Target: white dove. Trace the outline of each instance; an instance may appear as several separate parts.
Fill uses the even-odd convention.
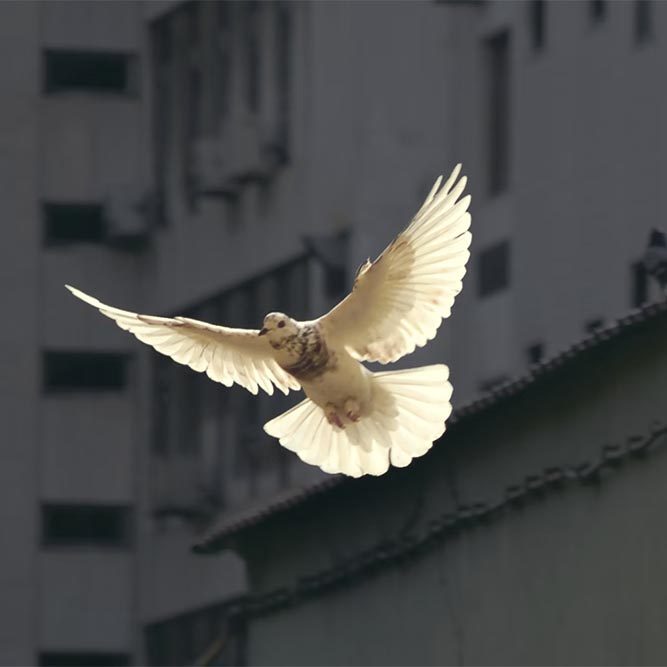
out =
[[[457,165],[443,186],[439,177],[414,218],[374,262],[367,261],[359,270],[351,293],[328,313],[316,320],[299,322],[282,313],[268,313],[260,331],[223,327],[183,317],[167,318],[144,315],[112,308],[68,285],[72,293],[163,354],[229,387],[235,382],[257,395],[259,387],[271,395],[275,386],[284,393],[302,388],[308,398],[264,425],[264,430],[306,462],[320,467],[323,471],[358,477],[365,474],[382,475],[392,465],[402,467],[426,453],[445,430],[445,421],[450,416],[452,387],[448,380],[448,367],[442,364],[389,372],[370,372],[360,361],[394,362],[434,338],[442,319],[449,316],[454,299],[460,291],[471,244],[469,204],[470,196],[461,197],[467,177],[458,178],[461,165]]]

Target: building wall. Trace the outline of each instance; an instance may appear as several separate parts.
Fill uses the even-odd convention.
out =
[[[498,376],[511,376],[527,366],[526,347],[543,341],[546,354],[556,352],[583,333],[585,324],[594,317],[612,320],[632,305],[631,265],[641,258],[651,227],[661,225],[664,195],[659,186],[664,170],[665,148],[659,123],[666,100],[663,89],[656,84],[663,72],[667,10],[663,3],[647,3],[652,14],[649,37],[640,41],[634,31],[638,2],[606,2],[603,18],[596,22],[590,17],[592,3],[546,2],[543,44],[540,49],[533,47],[531,21],[532,2],[494,3],[456,8],[457,79],[455,140],[471,178],[473,227],[473,263],[452,322],[455,350],[452,373],[456,381],[455,398],[470,397],[484,380]],[[491,155],[488,137],[488,62],[484,57],[484,42],[505,29],[510,32],[509,134],[508,185],[500,194],[489,194],[488,177]],[[511,239],[511,281],[508,289],[483,299],[477,298],[475,261],[483,249],[502,239]]]
[[[600,483],[564,485],[562,489],[512,507],[497,516],[432,545],[419,556],[409,556],[276,611],[248,618],[248,664],[650,664],[664,662],[667,646],[661,629],[667,608],[662,566],[667,546],[660,527],[664,502],[665,438],[663,434],[649,460],[631,459],[618,469],[604,472]],[[432,520],[463,505],[503,499],[507,484],[522,484],[527,475],[541,474],[545,469],[597,460],[604,445],[622,445],[630,436],[647,435],[663,414],[667,357],[662,343],[666,330],[664,321],[592,350],[518,395],[457,423],[426,460],[366,484],[348,484],[263,523],[241,535],[252,591],[260,594],[293,584],[334,567],[384,540],[423,534]]]
[[[2,213],[6,229],[0,252],[3,269],[2,303],[8,315],[2,334],[2,391],[3,438],[0,492],[3,515],[2,583],[0,655],[1,664],[38,664],[44,653],[131,656],[135,651],[135,564],[132,537],[127,547],[110,549],[92,543],[53,548],[47,541],[41,506],[54,504],[135,507],[136,439],[132,376],[126,389],[118,392],[47,391],[43,351],[128,351],[127,340],[73,304],[62,285],[99,281],[109,288],[109,297],[121,299],[138,280],[136,255],[101,245],[75,244],[47,247],[42,204],[102,202],[126,181],[146,185],[144,162],[147,149],[140,103],[141,87],[136,97],[79,90],[49,92],[45,82],[47,49],[131,52],[141,68],[142,29],[136,3],[53,2],[6,5],[0,9],[3,59],[2,90],[0,180],[3,184]]]
[[[133,596],[134,578],[132,557],[122,551],[102,553],[74,550],[51,550],[41,558],[40,576],[42,601],[40,611],[39,646],[51,652],[83,651],[105,653],[130,653],[134,640],[133,634],[136,621],[130,606]]]
[[[350,262],[352,271],[369,253],[376,255],[409,220],[439,172],[455,165],[455,158],[447,148],[446,78],[413,77],[413,71],[426,67],[436,75],[441,61],[447,61],[446,25],[441,8],[426,3],[410,8],[393,2],[379,7],[354,3],[317,4],[289,3],[292,23],[291,70],[290,162],[277,172],[266,189],[252,184],[239,189],[239,203],[231,209],[223,202],[201,196],[194,211],[187,210],[182,187],[176,185],[169,196],[170,224],[163,234],[157,235],[157,288],[167,308],[188,304],[225,286],[237,284],[303,252],[301,234],[327,234],[351,227],[365,239],[362,249],[355,244]],[[404,33],[423,36],[406,52],[399,52],[393,47]],[[183,157],[176,152],[165,166],[175,184]],[[171,127],[180,127],[185,110],[175,106]],[[427,97],[429,104],[415,107],[413,98]],[[366,38],[374,26],[376,31],[372,45]],[[230,84],[235,91],[239,86],[232,75]],[[180,280],[184,272],[190,280]]]
[[[31,650],[35,640],[37,607],[33,583],[36,570],[36,510],[35,506],[38,426],[32,410],[39,394],[39,370],[34,352],[37,341],[38,302],[35,281],[38,264],[38,232],[31,223],[37,215],[37,187],[35,169],[38,147],[35,129],[37,118],[36,92],[38,67],[36,22],[37,6],[25,4],[0,23],[0,51],[5,62],[18,62],[20,66],[3,68],[1,84],[14,92],[11,104],[3,104],[0,110],[0,139],[5,157],[0,164],[0,180],[3,184],[3,224],[11,230],[11,241],[0,244],[0,271],[3,285],[11,285],[11,290],[3,289],[3,305],[12,315],[1,329],[0,362],[2,381],[2,415],[4,424],[1,451],[0,480],[3,496],[0,512],[5,537],[0,555],[0,587],[3,593],[0,603],[0,615],[5,620],[0,631],[0,661],[4,664],[28,664],[34,659]]]

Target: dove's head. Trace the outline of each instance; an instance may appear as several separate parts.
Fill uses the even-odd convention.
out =
[[[299,330],[298,324],[291,317],[279,312],[273,312],[266,315],[263,322],[263,327],[259,332],[259,336],[266,335],[271,343],[279,344],[286,339],[294,336],[298,334]]]

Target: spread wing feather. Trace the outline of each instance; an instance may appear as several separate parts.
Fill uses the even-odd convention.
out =
[[[343,345],[356,359],[386,363],[393,362],[433,339],[442,320],[450,315],[455,296],[460,292],[468,258],[471,235],[469,231],[471,217],[467,210],[470,203],[469,194],[460,199],[466,184],[466,176],[458,179],[461,165],[457,165],[441,188],[442,176],[437,180],[423,204],[408,226],[383,252],[373,263],[368,262],[359,270],[351,293],[319,321],[329,339]]]
[[[273,351],[265,337],[258,337],[258,331],[223,327],[185,317],[166,318],[139,314],[111,307],[73,287],[66,286],[76,297],[95,307],[104,315],[114,320],[120,328],[129,331],[141,341],[150,345],[159,352],[199,372],[205,372],[210,379],[228,386],[237,383],[256,395],[260,388],[271,395],[276,387],[286,395],[290,389],[299,390],[301,385],[277,364],[272,355]]]

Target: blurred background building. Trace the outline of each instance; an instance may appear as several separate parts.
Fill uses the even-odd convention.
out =
[[[640,262],[650,230],[664,219],[667,90],[659,84],[665,74],[667,4],[647,0],[559,2],[194,2],[52,2],[0,3],[3,100],[0,106],[0,212],[3,216],[1,366],[3,434],[0,456],[0,619],[0,664],[183,664],[214,659],[235,600],[247,590],[244,563],[232,552],[205,558],[189,551],[211,521],[235,522],[326,478],[264,436],[260,425],[296,399],[258,398],[219,386],[144,347],[62,289],[67,282],[119,307],[155,314],[178,314],[239,326],[258,326],[267,310],[283,310],[297,317],[318,316],[345,294],[361,261],[376,255],[409,220],[437,176],[462,161],[473,198],[473,252],[463,292],[437,340],[408,360],[409,365],[445,360],[451,367],[457,407],[478,399],[659,295]]]

